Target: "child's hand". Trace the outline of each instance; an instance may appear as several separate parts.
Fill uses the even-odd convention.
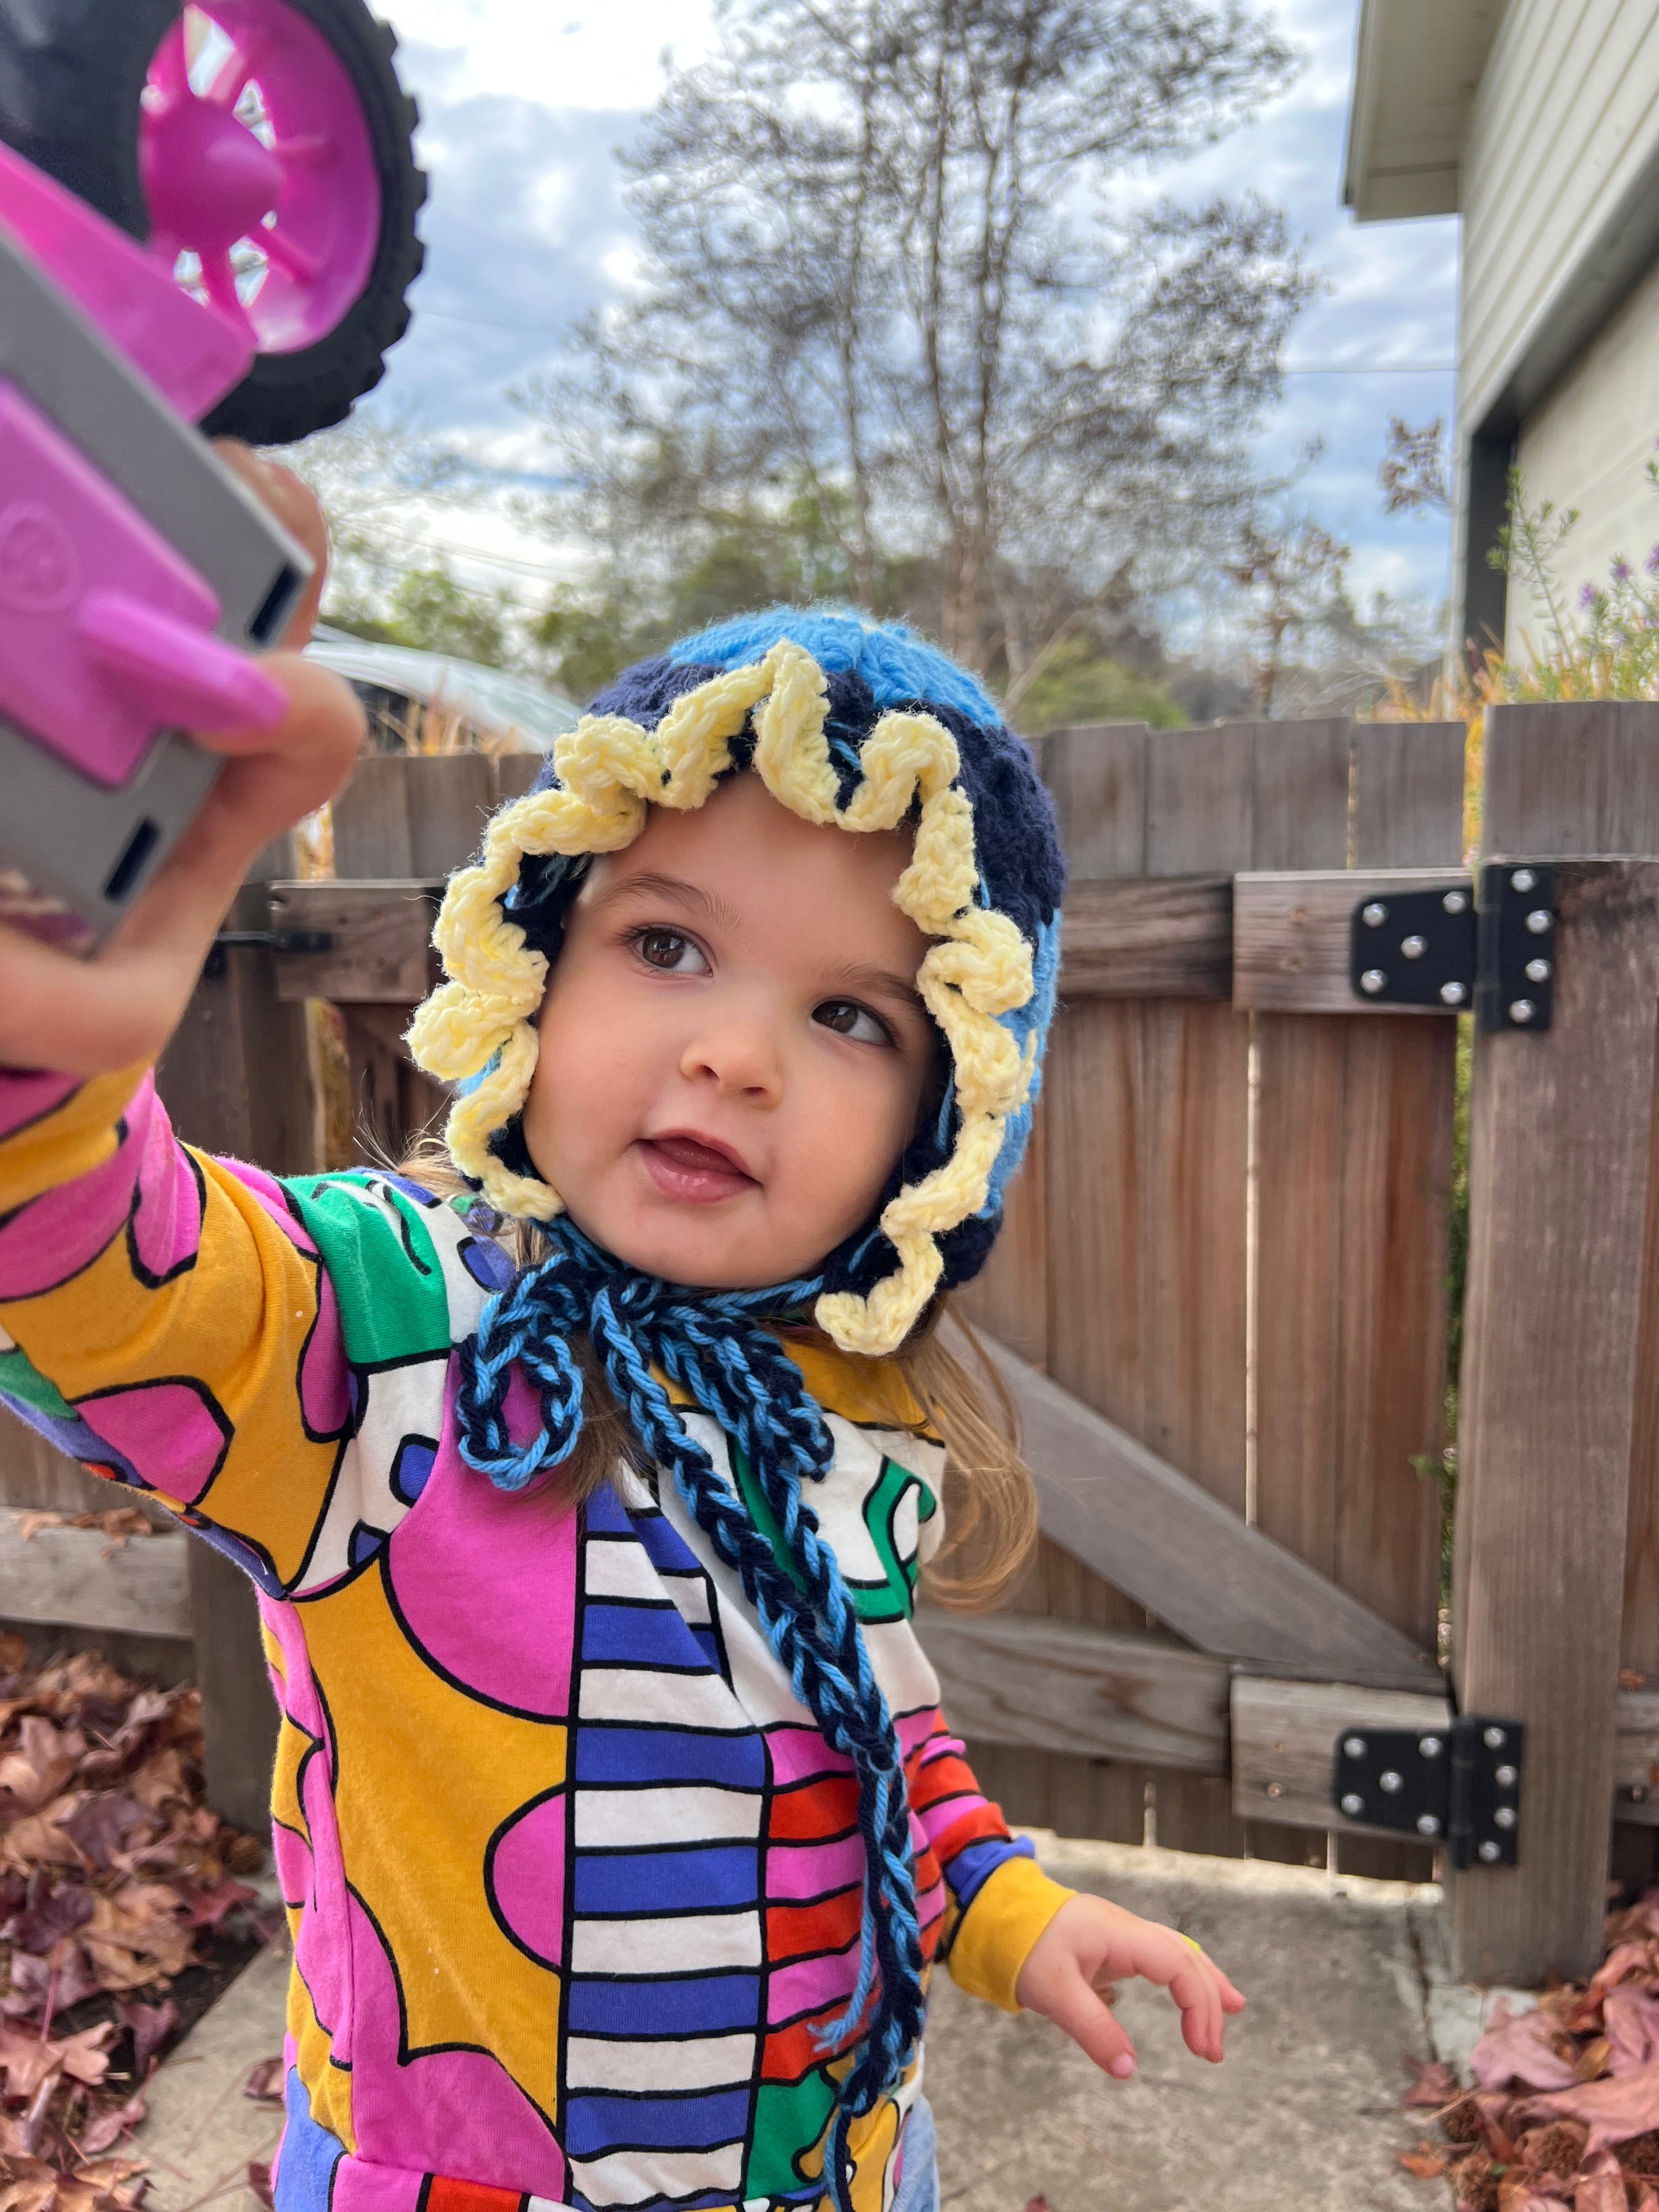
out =
[[[1223,2058],[1224,2015],[1241,2012],[1247,2001],[1200,1948],[1166,1926],[1146,1920],[1097,1897],[1079,1893],[1063,1905],[1031,1951],[1019,1975],[1015,1993],[1021,2006],[1044,2014],[1065,2031],[1097,2066],[1117,2079],[1127,2079],[1136,2070],[1133,2044],[1097,1990],[1118,1980],[1135,1975],[1168,1989],[1181,2009],[1184,2039],[1194,2054],[1219,2063]]]
[[[216,931],[255,853],[337,792],[349,774],[363,738],[362,710],[339,678],[289,651],[265,657],[259,665],[289,693],[289,712],[276,731],[201,736],[200,743],[231,758],[199,814],[119,927],[94,957],[79,960],[0,923],[0,1066],[87,1076],[120,1069],[157,1057],[184,1011]],[[318,560],[318,574],[284,641],[292,648],[308,639],[320,593],[328,541],[320,508],[298,480],[240,448],[222,447],[223,456]]]

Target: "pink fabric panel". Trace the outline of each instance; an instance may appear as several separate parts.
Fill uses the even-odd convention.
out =
[[[80,1401],[77,1408],[93,1431],[124,1455],[149,1484],[184,1504],[196,1504],[211,1482],[228,1444],[228,1423],[208,1401],[201,1389],[182,1382],[160,1381]]]
[[[80,1078],[53,1073],[0,1070],[0,1139],[45,1117],[71,1097],[80,1085]]]
[[[842,1888],[862,1884],[866,1870],[866,1854],[862,1837],[857,1834],[826,1844],[770,1844],[766,1854],[766,1893],[769,1902],[786,1902],[823,1897]]]
[[[547,1501],[505,1495],[459,1457],[453,1412],[454,1373],[452,1368],[440,1448],[418,1506],[398,1526],[388,1546],[388,1580],[402,1626],[423,1658],[464,1690],[507,1710],[540,1718],[564,1718],[569,1714],[577,1547],[577,1516]]]
[[[567,2163],[547,2122],[495,2058],[474,2050],[429,2051],[400,2057],[401,2013],[393,1966],[373,1923],[354,1897],[349,1900],[356,2029],[352,2112],[360,2157],[370,2162],[467,2177],[473,2181],[562,2200]],[[557,1980],[549,1975],[549,2021],[556,2017]]]
[[[766,1735],[776,1789],[785,1789],[825,1774],[850,1774],[853,1771],[851,1759],[832,1749],[815,1729],[785,1724],[768,1730]]]
[[[768,2022],[772,2026],[836,2005],[845,2004],[857,1982],[860,1947],[856,1941],[844,1951],[788,1964],[773,1970],[768,1979]]]

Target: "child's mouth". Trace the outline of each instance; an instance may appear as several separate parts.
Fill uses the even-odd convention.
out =
[[[639,1152],[655,1185],[665,1196],[695,1203],[714,1203],[756,1187],[756,1179],[744,1170],[735,1154],[725,1146],[685,1132],[637,1139]]]

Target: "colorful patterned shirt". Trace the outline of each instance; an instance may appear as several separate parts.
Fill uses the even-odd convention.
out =
[[[510,1268],[486,1221],[396,1177],[360,1172],[280,1181],[179,1146],[149,1079],[0,1075],[0,1397],[97,1473],[152,1492],[244,1567],[257,1584],[281,1726],[273,1787],[274,1848],[295,1940],[278,2212],[521,2212],[556,2206],[774,2212],[821,2201],[822,2149],[842,2069],[823,2035],[854,1985],[865,1864],[853,1772],[798,1703],[740,1590],[678,1498],[623,1469],[576,1511],[547,1490],[510,1498],[465,1463],[456,1445],[454,1352]],[[836,1465],[811,1499],[848,1580],[904,1751],[925,1948],[965,1987],[1011,2010],[1024,1958],[1068,1893],[1047,1880],[980,1791],[939,1710],[939,1685],[911,1626],[916,1574],[939,1542],[941,1447],[895,1419],[892,1374],[788,1342],[836,1440]],[[853,2128],[855,2212],[886,2212],[921,2063],[889,2100]],[[686,1425],[745,1494],[750,1472],[705,1415],[687,1410]],[[507,1411],[516,1440],[534,1433],[535,1398],[516,1377]]]

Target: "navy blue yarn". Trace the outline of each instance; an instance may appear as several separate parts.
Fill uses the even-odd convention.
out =
[[[920,2042],[924,2014],[921,1947],[902,1752],[839,1565],[802,1490],[804,1482],[822,1480],[834,1462],[834,1440],[799,1370],[763,1323],[809,1309],[823,1278],[758,1291],[696,1291],[627,1268],[563,1220],[551,1225],[552,1251],[484,1304],[476,1335],[461,1347],[458,1413],[462,1457],[504,1492],[518,1492],[568,1456],[584,1419],[582,1376],[572,1341],[585,1332],[634,1435],[653,1464],[667,1474],[720,1559],[732,1569],[796,1694],[830,1745],[852,1760],[859,1788],[858,1822],[866,1848],[865,1910],[858,1982],[843,2017],[825,2031],[826,2045],[857,2035],[825,2156],[825,2176],[838,2207],[848,2202],[848,2125],[900,2081]],[[755,1526],[738,1491],[687,1430],[652,1366],[681,1386],[745,1455],[782,1537],[787,1567]],[[517,1364],[538,1392],[539,1431],[520,1446],[509,1437],[504,1409],[510,1372]]]

